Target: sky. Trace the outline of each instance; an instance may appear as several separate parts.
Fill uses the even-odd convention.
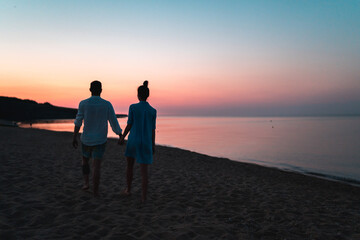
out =
[[[89,87],[91,81],[100,80],[103,85],[102,97],[112,103],[117,113],[127,113],[129,105],[137,102],[137,88],[145,80],[149,80],[150,96],[148,102],[158,110],[158,115],[201,116],[234,116],[360,114],[360,0],[316,0],[248,0],[227,0],[135,1],[105,0],[101,1],[65,0],[61,1],[17,0],[0,0],[0,95],[34,100],[40,103],[49,102],[54,105],[77,108],[80,101],[90,96]]]

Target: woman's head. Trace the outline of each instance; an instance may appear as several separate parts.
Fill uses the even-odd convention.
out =
[[[146,79],[143,84],[144,85],[139,86],[138,89],[138,99],[141,101],[146,101],[149,96],[149,93],[148,82]]]

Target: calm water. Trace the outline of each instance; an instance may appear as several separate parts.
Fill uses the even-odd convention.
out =
[[[159,117],[157,121],[157,144],[178,147],[214,156],[225,157],[237,161],[247,162],[305,173],[314,173],[323,175],[327,177],[360,181],[360,117],[345,117],[267,118],[247,118],[171,117]],[[43,123],[33,124],[33,127],[57,131],[73,131],[73,121],[59,121],[54,123]],[[119,118],[121,128],[125,128],[127,118]],[[114,133],[109,130],[109,137],[116,137]]]

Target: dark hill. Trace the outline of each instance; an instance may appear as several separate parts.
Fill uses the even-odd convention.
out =
[[[24,100],[16,98],[11,97],[0,97],[0,119],[8,120],[13,121],[32,121],[42,119],[73,119],[76,117],[77,109],[61,107],[54,106],[49,103],[40,104],[34,101],[30,100]]]

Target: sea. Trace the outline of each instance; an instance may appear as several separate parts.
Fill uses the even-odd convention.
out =
[[[286,170],[333,180],[346,182],[350,184],[360,185],[360,116],[324,117],[169,117],[161,116],[157,118],[156,139],[156,144],[180,148],[212,156],[231,159],[230,160],[249,163]],[[31,127],[55,131],[65,131],[72,132],[74,127],[73,120],[55,120],[33,123]],[[124,129],[126,125],[127,118],[118,118],[120,125]],[[109,125],[109,137],[116,138]],[[30,127],[26,122],[20,127]]]

